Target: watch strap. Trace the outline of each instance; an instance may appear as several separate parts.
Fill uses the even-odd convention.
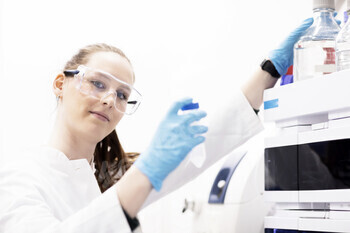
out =
[[[263,70],[269,73],[272,77],[276,78],[280,78],[281,75],[279,74],[274,65],[271,61],[271,60],[264,59],[262,63],[260,65],[262,69]]]

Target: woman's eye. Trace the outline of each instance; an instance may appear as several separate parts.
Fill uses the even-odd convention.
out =
[[[103,83],[99,81],[91,81],[91,82],[96,88],[101,89],[105,89],[105,87],[104,83]]]
[[[118,91],[117,92],[117,98],[121,100],[125,100],[125,102],[128,98],[128,97],[125,93]]]

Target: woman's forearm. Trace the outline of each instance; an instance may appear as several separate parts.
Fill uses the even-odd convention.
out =
[[[263,93],[265,89],[272,88],[276,83],[278,79],[273,77],[267,72],[263,70],[259,67],[259,68],[247,82],[243,85],[241,89],[242,89],[243,93],[252,107],[257,110],[259,109],[263,101]]]
[[[117,194],[120,202],[123,208],[128,214],[132,218],[136,217],[136,216],[152,189],[152,186],[149,180],[139,169],[134,166],[132,166],[123,176],[117,183]]]

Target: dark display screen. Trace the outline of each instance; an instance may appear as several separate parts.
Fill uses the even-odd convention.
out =
[[[265,190],[270,191],[283,190],[287,191],[298,190],[317,190],[340,189],[350,189],[350,139],[337,140],[320,142],[297,145],[271,148],[265,148]]]

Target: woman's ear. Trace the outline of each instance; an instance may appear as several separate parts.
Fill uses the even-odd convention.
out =
[[[58,74],[54,80],[53,85],[53,91],[57,98],[58,99],[62,97],[63,87],[64,81],[65,79],[65,75],[63,73],[59,73],[61,74]]]

